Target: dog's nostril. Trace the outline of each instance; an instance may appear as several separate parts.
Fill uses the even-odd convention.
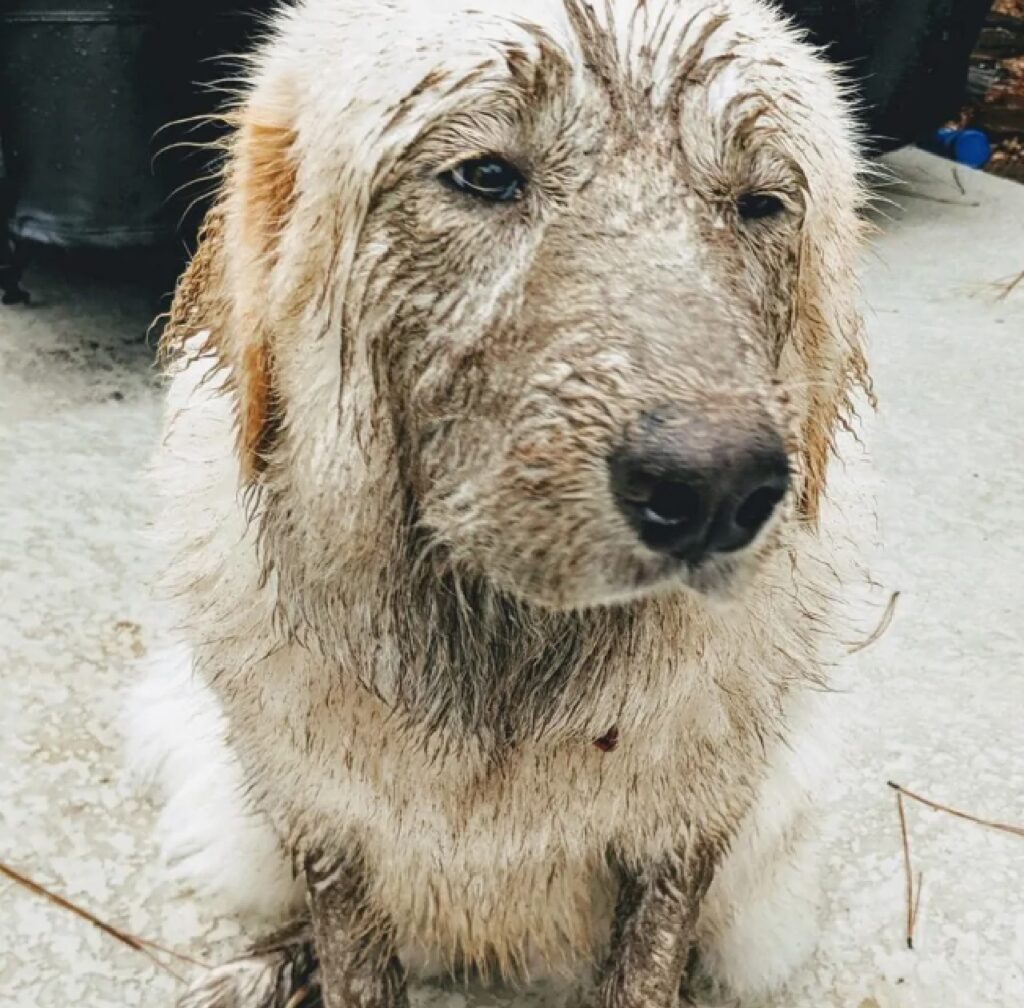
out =
[[[751,455],[745,473],[737,473],[732,480],[733,491],[722,500],[713,522],[708,544],[711,550],[717,552],[732,552],[749,546],[768,523],[776,509],[787,493],[789,485],[788,465],[783,451],[779,448],[774,452]]]
[[[694,488],[683,483],[674,481],[668,481],[655,484],[642,508],[643,520],[667,526],[679,526],[700,521],[702,516],[702,499]]]
[[[711,516],[705,487],[679,466],[669,467],[663,457],[652,458],[623,451],[611,460],[612,488],[619,506],[646,546],[655,551],[677,555],[698,552]]]
[[[736,512],[734,520],[739,527],[748,531],[755,532],[759,530],[765,525],[779,503],[785,495],[785,486],[767,485],[756,490],[745,499]]]

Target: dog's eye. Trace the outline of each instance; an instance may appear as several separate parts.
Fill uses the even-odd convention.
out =
[[[494,203],[507,202],[520,198],[525,186],[525,176],[513,165],[497,156],[485,156],[468,160],[441,174],[440,180],[452,188],[485,201]]]
[[[753,192],[741,195],[738,199],[736,204],[739,215],[743,220],[757,220],[780,215],[785,209],[785,205],[779,197],[770,194]]]

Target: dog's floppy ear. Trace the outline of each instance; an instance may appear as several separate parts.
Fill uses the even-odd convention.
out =
[[[251,483],[262,471],[278,425],[280,404],[276,394],[273,339],[269,291],[280,236],[295,196],[294,132],[280,106],[271,111],[252,100],[239,112],[219,198],[206,217],[197,249],[177,287],[161,346],[166,356],[175,356],[194,335],[206,334],[202,352],[215,354],[237,398],[238,447],[242,482]]]
[[[816,524],[825,487],[828,463],[838,429],[848,423],[853,409],[852,397],[859,388],[873,399],[862,347],[862,326],[856,268],[867,229],[852,207],[847,214],[832,208],[827,215],[810,219],[801,240],[798,277],[791,329],[794,335],[793,347],[800,359],[798,384],[805,384],[806,415],[800,437],[802,461],[800,509],[803,519]]]

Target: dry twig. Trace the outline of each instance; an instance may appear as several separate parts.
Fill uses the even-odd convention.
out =
[[[888,629],[893,620],[897,603],[902,592],[894,591],[891,595],[878,625],[866,639],[849,647],[847,653],[853,655],[869,647],[880,639]]]
[[[916,892],[913,907],[911,922],[912,928],[916,923],[919,911],[923,884],[923,871],[919,871],[915,888]]]
[[[905,788],[890,780],[887,785],[896,792],[897,806],[900,825],[906,883],[906,942],[908,949],[913,949],[914,930],[919,910],[923,880],[923,872],[918,873],[916,885],[913,876],[910,851],[910,843],[904,802],[904,798],[909,798],[927,807],[984,827],[1024,838],[1024,827],[1016,826],[983,819],[928,799]]]
[[[911,791],[894,782],[888,781],[888,786],[900,794],[936,811],[942,812],[987,828],[1024,838],[1024,827],[996,822],[980,818],[948,806],[933,801]]]
[[[945,198],[908,190],[904,190],[902,195],[910,198],[939,204],[969,208],[975,208],[980,207],[980,203],[976,201],[969,201]]]
[[[1012,292],[1024,281],[1024,269],[1020,273],[1006,281],[1000,283],[1001,291],[997,300],[1006,300]]]
[[[906,943],[908,949],[913,949],[914,909],[915,905],[913,875],[911,863],[910,848],[903,795],[897,791],[896,797],[900,826],[906,884]]]
[[[207,964],[163,946],[155,942],[133,935],[99,918],[89,911],[22,874],[4,863],[0,861],[0,874],[36,895],[92,925],[105,934],[131,949],[144,955],[157,966],[179,981],[184,982],[182,977],[153,954],[156,951],[182,962],[209,969]]]

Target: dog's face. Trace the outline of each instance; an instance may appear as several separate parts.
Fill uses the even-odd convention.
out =
[[[306,529],[344,528],[355,494],[401,494],[418,532],[448,564],[539,604],[564,608],[611,602],[674,584],[715,591],[741,589],[767,552],[784,544],[786,523],[814,520],[830,435],[860,365],[853,271],[859,244],[857,169],[843,112],[828,72],[757,4],[736,3],[534,0],[505,15],[498,3],[391,4],[354,19],[368,5],[314,0],[291,15],[266,53],[245,107],[225,204],[224,285],[240,343],[232,348],[242,401],[242,452],[251,455],[252,475],[317,513]]]

